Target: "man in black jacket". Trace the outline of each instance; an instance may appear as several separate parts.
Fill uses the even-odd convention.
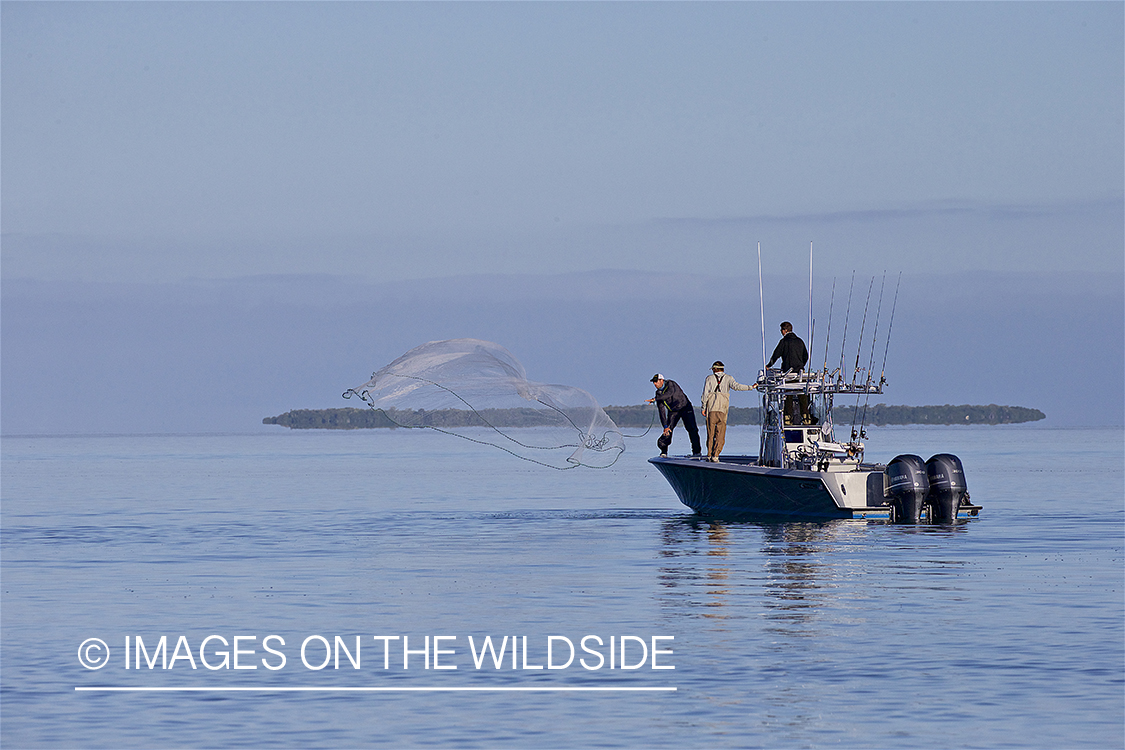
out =
[[[647,402],[657,404],[663,428],[663,432],[657,441],[661,457],[665,456],[672,441],[672,432],[677,423],[682,419],[691,441],[693,457],[701,458],[701,443],[693,406],[676,381],[666,380],[661,374],[655,374],[652,379],[656,389],[656,393],[653,399],[648,399]]]
[[[808,361],[808,353],[804,342],[793,331],[791,322],[781,322],[780,329],[783,337],[779,342],[766,366],[770,369],[776,360],[781,359],[781,368],[783,372],[791,372],[798,375],[804,369]]]
[[[808,362],[808,353],[804,342],[794,333],[790,322],[786,321],[780,324],[782,336],[767,365],[767,370],[780,358],[782,372],[798,377]],[[786,396],[784,408],[787,424],[796,425],[809,422],[809,398],[807,393],[801,393],[796,400],[791,396]]]

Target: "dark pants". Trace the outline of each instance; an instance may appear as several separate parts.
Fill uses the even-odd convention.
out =
[[[800,394],[797,396],[785,396],[784,410],[786,419],[785,424],[790,425],[813,424],[809,411],[809,396],[806,394]]]
[[[682,419],[689,436],[692,447],[692,454],[697,455],[701,454],[701,444],[699,432],[693,407],[689,407],[669,414],[668,427],[674,430],[678,422]],[[672,441],[672,432],[666,435],[662,433],[656,443],[661,453],[666,453]]]

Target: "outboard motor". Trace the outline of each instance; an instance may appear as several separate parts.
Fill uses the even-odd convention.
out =
[[[918,455],[906,454],[897,456],[887,464],[885,471],[888,480],[890,500],[894,510],[894,519],[896,523],[908,523],[915,524],[919,522],[920,514],[930,489],[926,465]]]
[[[962,463],[957,456],[950,454],[936,454],[925,463],[929,482],[929,492],[926,500],[933,508],[934,520],[939,523],[952,523],[956,518],[958,509],[963,499],[967,497],[967,490]]]

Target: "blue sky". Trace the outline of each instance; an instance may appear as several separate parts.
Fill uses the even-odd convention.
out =
[[[1120,207],[1123,190],[1123,5],[1111,3],[3,3],[3,268],[6,276],[163,281],[260,273],[350,273],[382,278],[513,271],[523,273],[646,267],[653,259],[671,263],[682,250],[651,241],[668,220],[693,220],[708,253],[729,261],[753,239],[791,241],[763,224],[792,222],[799,246],[818,238],[816,223],[833,217],[1001,210],[1061,214]],[[1119,235],[1073,248],[1083,265],[1121,264]],[[1008,263],[1010,248],[992,244],[972,254],[981,265]],[[714,236],[738,220],[755,225],[736,241]],[[921,263],[934,249],[918,241],[905,249]],[[1057,265],[1057,250],[1035,258],[1043,266]],[[849,245],[847,268],[865,260]],[[612,238],[636,237],[647,253]]]
[[[285,409],[341,406],[337,394],[420,342],[459,336],[496,340],[522,359],[533,379],[587,387],[604,403],[639,403],[655,369],[691,382],[700,366],[721,357],[746,378],[760,357],[756,242],[762,242],[769,336],[780,319],[806,320],[808,243],[815,244],[818,302],[851,275],[905,274],[891,362],[902,373],[888,403],[1007,403],[1043,408],[1055,424],[1120,424],[1125,415],[1125,6],[1121,3],[719,3],[17,2],[0,2],[0,257],[4,432],[241,430]],[[1059,367],[1074,368],[1069,387],[1057,387]],[[191,393],[189,405],[167,399],[169,393]]]

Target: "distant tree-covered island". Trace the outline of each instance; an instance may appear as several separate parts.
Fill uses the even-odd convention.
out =
[[[394,411],[354,408],[300,409],[263,419],[263,424],[272,424],[295,429],[350,429],[393,428],[406,425],[417,425],[448,428],[492,425],[496,427],[530,427],[555,424],[556,412],[533,408],[469,410]],[[875,404],[855,415],[853,406],[839,405],[833,409],[835,423],[841,425],[861,421],[873,425],[992,425],[1025,423],[1044,419],[1046,415],[1038,409],[1017,406],[983,405],[950,405],[912,406]],[[655,406],[646,404],[604,407],[605,412],[619,427],[644,428],[658,422]],[[728,425],[759,425],[759,409],[755,407],[731,407],[728,416]]]

